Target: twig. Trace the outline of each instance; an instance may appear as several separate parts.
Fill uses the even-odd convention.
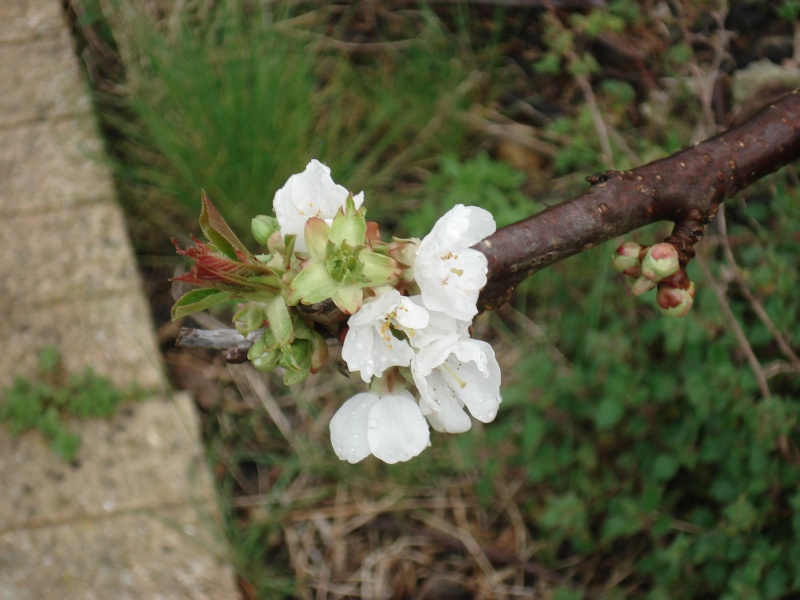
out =
[[[734,314],[727,300],[725,293],[720,285],[715,279],[711,271],[706,262],[702,257],[698,257],[697,263],[702,271],[705,278],[714,292],[725,315],[729,322],[732,331],[742,351],[756,378],[763,398],[765,399],[770,398],[771,394],[766,376],[744,332]]]
[[[732,274],[743,296],[747,299],[755,313],[771,334],[779,347],[795,369],[800,369],[800,360],[781,333],[770,318],[763,306],[753,295],[749,288],[735,259],[728,239],[724,206],[721,206],[718,216],[718,224],[724,253],[731,269]]]

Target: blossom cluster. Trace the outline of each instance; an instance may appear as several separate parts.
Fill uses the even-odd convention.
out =
[[[284,368],[284,380],[290,384],[319,369],[327,357],[327,347],[309,308],[329,300],[348,317],[340,354],[350,372],[357,373],[369,388],[346,401],[330,421],[332,447],[339,458],[355,463],[371,454],[390,464],[411,459],[430,445],[430,429],[456,434],[471,429],[471,417],[483,422],[494,420],[500,403],[500,369],[490,344],[470,337],[470,327],[477,312],[477,299],[487,280],[487,258],[472,247],[496,230],[492,215],[480,207],[457,205],[443,216],[424,239],[394,239],[389,243],[381,241],[377,224],[366,222],[363,193],[353,195],[332,180],[329,167],[313,159],[303,172],[292,176],[273,198],[274,217],[261,215],[253,220],[253,235],[268,251],[264,254],[249,254],[205,197],[200,223],[209,243],[195,241],[195,247],[177,251],[195,260],[191,271],[179,279],[204,287],[181,297],[173,310],[174,317],[200,310],[230,298],[246,301],[233,320],[240,331],[247,334],[263,327],[263,333],[247,354],[254,366],[263,369]]]
[[[628,276],[633,295],[639,296],[657,287],[656,301],[660,311],[666,316],[677,317],[686,316],[693,306],[695,294],[695,284],[690,281],[681,267],[678,252],[675,246],[666,242],[659,243],[649,247],[642,246],[635,242],[624,242],[617,247],[612,257],[612,265],[618,271]]]

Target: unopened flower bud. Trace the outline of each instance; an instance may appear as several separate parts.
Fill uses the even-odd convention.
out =
[[[618,246],[612,258],[612,266],[618,271],[629,275],[636,276],[633,272],[628,273],[628,271],[639,267],[641,263],[639,259],[640,251],[642,247],[638,243],[632,242],[625,242]]]
[[[686,289],[672,287],[664,285],[659,286],[656,298],[657,302],[662,313],[667,316],[674,317],[682,317],[687,315],[693,304],[695,293],[695,286],[693,282],[689,282],[689,287]]]
[[[265,215],[260,215],[252,219],[251,224],[251,230],[256,241],[263,246],[267,246],[267,243],[270,237],[275,231],[279,230],[279,225],[277,219],[273,217]]]
[[[622,271],[622,273],[631,277],[637,278],[642,275],[641,264],[637,264]]]
[[[672,244],[666,243],[659,243],[649,248],[646,253],[642,261],[642,274],[653,281],[658,282],[676,273],[680,267],[677,249]]]
[[[639,296],[654,288],[657,284],[655,282],[643,276],[636,278],[628,278],[631,285],[631,290],[634,295]]]

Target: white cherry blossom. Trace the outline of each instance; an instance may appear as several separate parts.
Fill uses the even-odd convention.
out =
[[[304,236],[305,223],[309,218],[318,217],[330,224],[339,208],[345,205],[349,193],[347,189],[335,183],[330,174],[330,168],[313,158],[308,164],[303,172],[290,176],[285,185],[275,193],[273,207],[283,236],[296,234],[295,252],[307,252]],[[352,197],[357,210],[363,203],[363,191]]]
[[[389,464],[406,461],[420,454],[430,444],[430,434],[428,424],[420,411],[419,405],[408,391],[400,391],[390,394],[380,395],[369,392],[357,394],[345,402],[336,413],[330,423],[331,440],[335,452],[340,459],[356,464],[371,454]]]
[[[476,305],[479,293],[487,281],[487,260],[484,254],[471,247],[496,231],[496,224],[491,214],[482,208],[458,204],[438,220],[431,232],[420,242],[414,266],[414,275],[424,303],[428,309],[444,312],[460,320],[469,321],[478,313]]]
[[[489,343],[468,338],[454,333],[442,336],[417,351],[411,363],[411,372],[420,395],[420,409],[435,430],[452,433],[460,433],[470,429],[471,423],[464,407],[479,421],[490,422],[495,419],[501,399],[500,388],[501,372],[494,353]]]
[[[351,372],[359,372],[363,380],[368,383],[375,376],[381,376],[387,368],[395,366],[408,366],[415,354],[407,339],[397,337],[396,333],[404,333],[406,338],[413,338],[416,330],[424,328],[429,325],[429,315],[427,310],[419,304],[402,295],[394,288],[372,300],[364,303],[360,309],[348,319],[348,332],[343,343],[342,356]]]

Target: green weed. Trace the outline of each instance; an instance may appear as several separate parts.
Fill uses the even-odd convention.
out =
[[[81,444],[80,435],[70,432],[66,420],[77,417],[83,419],[112,416],[121,403],[141,396],[141,392],[134,390],[123,390],[115,387],[107,378],[97,375],[89,366],[79,373],[67,373],[62,364],[59,350],[48,346],[40,352],[38,372],[36,378],[16,377],[12,385],[4,390],[0,404],[0,422],[5,422],[14,436],[29,430],[39,430],[50,442],[52,451],[66,460],[74,460]]]

